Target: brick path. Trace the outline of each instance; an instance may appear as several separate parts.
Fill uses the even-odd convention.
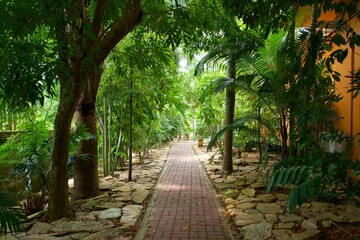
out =
[[[231,239],[230,235],[222,223],[214,197],[208,186],[203,173],[200,168],[200,164],[195,155],[191,146],[192,142],[174,143],[169,154],[166,170],[158,186],[158,191],[152,207],[149,208],[150,213],[148,221],[146,225],[148,226],[144,239],[154,239],[158,240],[163,239],[219,239],[223,240]]]

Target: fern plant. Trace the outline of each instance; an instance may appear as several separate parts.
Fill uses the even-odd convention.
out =
[[[26,215],[22,212],[20,207],[12,193],[7,191],[0,191],[0,237],[1,235],[5,235],[8,233],[14,233],[18,232],[22,230],[22,220],[26,220]]]

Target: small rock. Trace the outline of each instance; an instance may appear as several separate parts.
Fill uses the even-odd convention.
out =
[[[242,232],[244,236],[244,240],[264,239],[271,237],[272,233],[271,234],[272,228],[271,224],[265,221],[263,221],[257,224],[253,224],[242,227],[241,232]]]
[[[28,235],[37,234],[42,234],[50,232],[55,226],[51,224],[40,222],[36,222],[32,227],[27,233]]]
[[[227,189],[227,190],[222,192],[222,194],[225,199],[230,199],[228,198],[235,199],[236,199],[239,194],[238,190],[234,189]]]
[[[260,194],[262,195],[258,195],[257,197],[260,201],[262,203],[271,203],[276,201],[277,199],[277,197],[271,194]]]
[[[249,202],[247,203],[241,203],[236,206],[240,209],[248,210],[246,209],[252,209],[256,207],[256,204],[254,203]]]
[[[295,224],[296,223],[290,222],[286,222],[288,223],[278,223],[277,225],[277,229],[290,229],[290,230],[294,228]]]
[[[259,203],[260,201],[259,199],[255,198],[250,198],[244,195],[239,195],[237,199],[238,199],[238,204],[245,203]]]
[[[250,187],[255,189],[258,188],[262,188],[266,186],[266,184],[260,181],[257,181],[253,183],[250,185]]]
[[[121,218],[121,222],[124,224],[119,228],[124,229],[128,228],[136,223],[142,211],[143,207],[140,205],[128,205],[122,209],[123,214]]]
[[[78,240],[83,239],[90,235],[90,233],[86,232],[82,232],[80,233],[71,234],[70,236],[70,239]]]
[[[277,218],[275,214],[264,214],[264,216],[267,222],[271,223],[275,223],[273,222],[277,221]]]
[[[231,184],[236,182],[237,180],[237,178],[233,176],[228,176],[224,179],[224,183]]]
[[[124,206],[125,204],[124,202],[120,201],[119,202],[116,198],[112,200],[115,202],[102,202],[98,204],[96,204],[94,208],[100,210],[104,210],[112,208],[120,208]]]
[[[109,175],[105,177],[101,180],[106,181],[111,180],[114,178],[110,175]]]
[[[76,212],[76,220],[81,221],[94,221],[96,220],[95,216],[91,213],[81,212]]]
[[[210,179],[212,180],[223,177],[220,175],[210,175]]]
[[[280,221],[281,222],[285,223],[286,222],[299,222],[303,220],[303,218],[299,216],[292,214],[291,215],[287,214],[285,215],[279,215],[278,217]]]
[[[243,212],[239,212],[235,218],[235,225],[240,227],[261,222],[263,219],[264,221],[263,215],[259,213],[257,214],[251,214]]]
[[[262,213],[282,213],[282,209],[280,207],[277,203],[261,203],[257,205],[257,210]]]
[[[150,192],[149,190],[137,189],[132,195],[132,201],[135,203],[142,204],[143,202],[148,196]]]
[[[84,232],[95,232],[112,228],[114,227],[114,223],[110,221],[103,220],[95,222],[93,221],[83,222],[85,221],[72,221],[64,222],[52,229],[52,231],[56,232],[57,233],[66,234]]]
[[[292,235],[292,231],[288,229],[276,229],[272,230],[272,232],[276,240],[289,240],[290,238],[291,233]]]
[[[256,192],[255,189],[249,188],[245,189],[243,189],[242,188],[241,193],[249,197],[254,197]]]
[[[113,190],[113,191],[118,190],[116,191],[127,192],[131,192],[132,190],[132,188],[130,186],[126,185],[124,186],[122,186]]]
[[[109,208],[109,209],[102,211],[98,214],[99,219],[103,220],[110,219],[117,219],[121,217],[122,212],[120,208]]]
[[[110,182],[100,182],[99,185],[99,189],[103,191],[105,191],[112,188],[112,183]]]
[[[318,240],[321,236],[321,231],[319,230],[309,230],[304,232],[293,234],[291,237],[291,239],[298,240]]]
[[[213,181],[216,183],[223,183],[224,181],[225,180],[221,177],[222,178],[215,178]]]
[[[301,227],[305,229],[306,230],[314,230],[318,229],[318,226],[314,223],[308,220],[304,220],[301,225]]]
[[[326,228],[327,228],[331,227],[332,223],[333,222],[329,220],[325,220],[321,222],[321,225]]]

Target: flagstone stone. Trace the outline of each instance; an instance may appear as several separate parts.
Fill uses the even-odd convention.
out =
[[[252,224],[242,227],[241,232],[242,232],[244,236],[244,240],[266,239],[268,239],[272,234],[272,225],[269,223],[265,221],[261,221],[260,223],[256,224]]]
[[[132,201],[135,203],[142,204],[147,197],[149,196],[150,192],[149,190],[139,189],[135,190],[132,194]]]
[[[72,221],[64,222],[52,229],[52,231],[56,232],[57,233],[66,234],[84,232],[95,232],[107,229],[114,227],[114,223],[110,221],[106,220],[103,220],[99,221],[90,221],[86,222],[82,221]]]

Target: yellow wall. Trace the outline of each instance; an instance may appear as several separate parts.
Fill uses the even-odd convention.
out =
[[[343,64],[337,63],[334,66],[336,70],[342,74],[341,81],[336,84],[336,93],[341,95],[343,98],[340,102],[336,104],[336,109],[338,113],[342,118],[336,122],[335,126],[339,129],[343,131],[349,136],[354,136],[358,133],[360,133],[360,96],[354,99],[352,98],[352,94],[347,91],[351,88],[350,78],[346,78],[348,77],[351,71],[357,71],[360,66],[360,48],[356,47],[353,52],[350,49],[348,56],[344,61]],[[354,143],[353,148],[353,157],[360,159],[359,137],[358,136]],[[355,29],[356,32],[360,33],[360,23],[353,19],[351,26]]]
[[[344,132],[349,136],[354,136],[358,133],[360,133],[360,95],[354,99],[352,98],[352,94],[347,92],[351,87],[350,78],[345,77],[350,75],[350,71],[357,71],[360,67],[360,48],[356,46],[353,52],[348,46],[349,50],[349,54],[342,64],[336,62],[334,68],[336,71],[340,72],[342,76],[340,82],[336,82],[336,93],[341,95],[343,98],[335,107],[337,112],[341,118],[335,123],[335,127]],[[352,155],[353,159],[360,159],[360,137],[358,136],[355,140],[353,144],[353,150]],[[335,12],[327,12],[326,14],[322,13],[318,20],[319,21],[332,21],[337,18]],[[354,30],[360,35],[360,22],[355,18],[350,21],[349,23]],[[310,19],[305,25],[310,25]],[[360,7],[360,1],[358,4],[358,10]]]

